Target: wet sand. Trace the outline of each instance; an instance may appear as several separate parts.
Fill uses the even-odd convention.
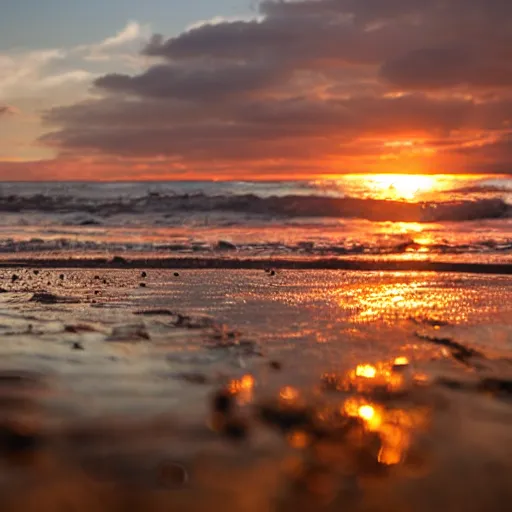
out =
[[[139,255],[134,257],[133,252],[129,258],[118,256],[106,258],[92,252],[86,257],[77,257],[72,251],[69,257],[58,257],[35,253],[28,257],[13,258],[11,254],[0,256],[0,269],[32,268],[45,269],[108,269],[112,270],[129,269],[151,269],[155,270],[184,269],[203,270],[207,269],[250,270],[272,268],[288,270],[338,270],[359,271],[464,273],[502,275],[512,275],[512,265],[504,255],[495,258],[485,255],[479,262],[473,254],[452,256],[423,253],[416,254],[404,253],[401,258],[395,255],[385,256],[363,255],[359,257],[314,257],[308,256],[280,257],[270,257],[266,255],[255,257],[237,257],[236,249],[234,245],[230,255],[211,257],[195,257],[186,255],[173,257]]]
[[[512,474],[512,279],[506,276],[423,272],[359,272],[326,270],[219,270],[135,268],[35,268],[28,266],[0,270],[0,412],[0,511],[98,510],[103,511],[217,510],[250,511],[352,510],[356,511],[429,510],[499,511],[509,509]]]

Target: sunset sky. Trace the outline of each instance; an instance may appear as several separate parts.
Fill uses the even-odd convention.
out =
[[[256,179],[301,178],[349,173],[512,173],[512,0],[191,0],[7,0],[0,11],[0,180],[70,179]]]

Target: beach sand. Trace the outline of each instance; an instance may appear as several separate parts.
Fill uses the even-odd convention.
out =
[[[351,510],[356,511],[509,510],[512,496],[512,276],[458,273],[303,270],[37,268],[26,266],[0,269],[0,413],[0,511],[156,511],[181,510],[266,511]]]

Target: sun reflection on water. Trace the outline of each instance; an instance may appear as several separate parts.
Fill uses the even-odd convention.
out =
[[[404,459],[411,444],[413,435],[416,431],[426,428],[428,421],[428,409],[419,407],[405,408],[387,407],[373,400],[365,394],[350,396],[344,401],[341,407],[341,413],[349,417],[357,418],[363,423],[366,430],[378,434],[381,444],[377,460],[383,465],[397,465]],[[410,362],[405,356],[399,356],[391,362],[380,362],[373,366],[368,364],[360,364],[345,377],[343,387],[357,389],[358,392],[368,393],[385,385],[389,391],[396,391],[403,387],[404,380],[402,375],[395,372],[400,368],[408,366]],[[366,386],[362,389],[357,381],[362,378],[366,379]],[[413,375],[412,382],[416,382]],[[370,367],[373,371],[367,371]]]
[[[466,320],[459,310],[461,301],[466,301],[468,292],[460,288],[455,288],[448,291],[441,286],[431,287],[431,281],[435,277],[428,274],[409,275],[411,278],[397,283],[396,278],[400,273],[389,273],[381,281],[371,280],[364,285],[345,286],[337,290],[332,290],[332,295],[344,310],[350,310],[350,323],[365,323],[377,321],[387,323],[419,317],[431,317],[437,311],[446,311],[450,316],[452,323]]]

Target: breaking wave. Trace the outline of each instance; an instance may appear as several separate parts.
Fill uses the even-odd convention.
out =
[[[293,195],[262,197],[254,194],[234,195],[207,195],[203,193],[172,195],[153,192],[140,197],[120,198],[89,198],[63,195],[55,196],[40,194],[29,196],[9,195],[0,197],[0,213],[25,213],[29,212],[51,214],[83,213],[105,218],[120,214],[140,215],[156,213],[170,216],[196,212],[236,212],[251,216],[310,217],[358,218],[371,221],[428,222],[452,221],[458,222],[511,217],[512,206],[500,198],[486,198],[471,200],[440,202],[421,202],[415,203],[385,200],[309,195]]]

